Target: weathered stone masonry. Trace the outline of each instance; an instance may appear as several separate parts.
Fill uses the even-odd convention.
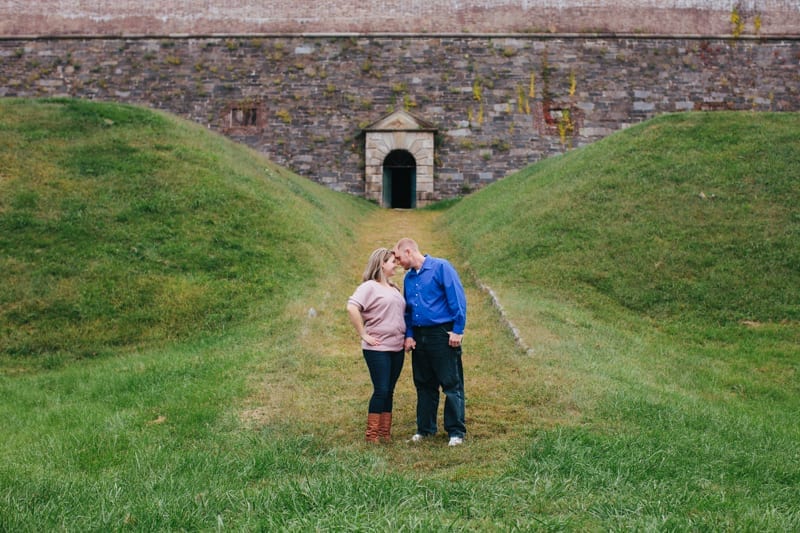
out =
[[[709,109],[800,111],[800,43],[797,39],[617,38],[610,36],[429,36],[289,36],[164,38],[49,38],[0,40],[0,96],[66,96],[144,104],[173,112],[251,145],[271,159],[336,190],[365,194],[363,128],[393,111],[404,109],[437,128],[433,191],[419,199],[418,205],[474,190],[538,160],[599,139],[619,129],[661,113]]]

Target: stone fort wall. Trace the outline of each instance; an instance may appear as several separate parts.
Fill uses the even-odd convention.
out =
[[[456,196],[482,187],[541,159],[598,140],[622,128],[662,113],[698,110],[800,111],[800,40],[490,37],[296,37],[264,38],[102,39],[0,40],[0,96],[46,97],[65,96],[142,104],[171,111],[252,146],[271,159],[331,188],[356,194],[364,194],[363,128],[394,110],[404,109],[437,126],[434,191],[425,201]]]
[[[280,30],[259,18],[255,0],[227,2],[208,0],[197,16],[217,16],[212,26],[182,26],[196,2],[169,2],[176,13],[160,26],[148,17],[159,9],[155,2],[6,0],[0,10],[17,8],[31,19],[8,30],[8,20],[0,38],[0,96],[73,97],[140,104],[173,112],[247,144],[273,160],[333,189],[361,195],[365,194],[364,128],[395,110],[404,109],[437,127],[434,189],[419,204],[469,193],[539,160],[600,139],[620,129],[662,113],[713,110],[800,111],[800,37],[796,35],[765,35],[782,27],[766,15],[800,9],[793,1],[741,2],[742,32],[730,33],[730,3],[719,0],[559,1],[519,2],[490,1],[406,2],[403,16],[419,12],[431,27],[453,29],[460,12],[481,14],[475,20],[505,20],[517,9],[583,10],[587,14],[614,4],[635,9],[652,4],[691,10],[701,3],[710,7],[696,19],[681,18],[696,25],[713,17],[724,36],[528,33],[454,34],[269,34],[237,35],[238,30]],[[320,0],[313,5],[329,8],[330,19],[363,23],[358,30],[400,28],[389,2],[364,3]],[[342,29],[309,8],[308,1],[270,3],[285,28]],[[116,21],[144,16],[134,35],[117,35]],[[224,27],[234,30],[229,35],[156,35],[166,30],[218,31]],[[451,16],[430,12],[429,3],[451,7]],[[671,28],[663,10],[656,13],[664,28]],[[62,17],[64,26],[55,26],[53,17]],[[510,18],[502,28],[515,29]],[[615,28],[635,29],[618,22]]]

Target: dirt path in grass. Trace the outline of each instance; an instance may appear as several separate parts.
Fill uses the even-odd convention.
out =
[[[293,303],[291,311],[301,325],[300,341],[266,363],[262,382],[247,414],[250,421],[260,425],[286,425],[288,430],[317,436],[340,448],[366,448],[363,437],[371,386],[358,339],[346,316],[345,302],[358,284],[369,254],[377,247],[391,247],[403,236],[413,237],[419,244],[422,252],[449,259],[458,270],[467,294],[468,316],[463,355],[467,406],[467,441],[463,449],[448,449],[443,433],[419,446],[406,442],[415,431],[415,396],[411,375],[411,359],[409,354],[395,394],[393,444],[378,446],[375,451],[383,455],[392,469],[435,472],[445,475],[486,475],[503,466],[510,454],[517,456],[519,437],[545,422],[540,407],[548,395],[537,380],[535,360],[518,346],[508,327],[503,324],[490,296],[482,290],[438,223],[440,213],[431,211],[375,210],[361,225],[357,241],[345,264],[331,265],[329,276],[310,297]],[[400,270],[394,280],[402,284],[403,274]],[[443,397],[438,420],[441,426]]]

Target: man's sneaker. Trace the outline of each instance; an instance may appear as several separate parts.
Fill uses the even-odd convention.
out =
[[[448,445],[451,447],[457,446],[463,444],[463,438],[461,437],[455,436],[450,438]]]
[[[424,435],[417,433],[412,436],[410,440],[413,443],[418,443],[422,441],[425,437]]]

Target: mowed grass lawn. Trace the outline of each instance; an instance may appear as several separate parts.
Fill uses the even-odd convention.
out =
[[[0,391],[0,531],[215,530],[491,531],[500,530],[670,530],[791,531],[800,529],[799,317],[800,313],[800,117],[795,114],[705,113],[664,116],[531,167],[439,210],[393,212],[316,185],[235,144],[171,116],[135,107],[74,101],[1,99],[0,104]],[[409,359],[398,392],[394,443],[375,447],[362,442],[369,381],[343,303],[357,283],[369,251],[406,235],[417,237],[425,251],[452,259],[467,287],[471,310],[465,346],[469,436],[464,446],[450,450],[441,438],[417,447],[404,442],[414,429]]]

